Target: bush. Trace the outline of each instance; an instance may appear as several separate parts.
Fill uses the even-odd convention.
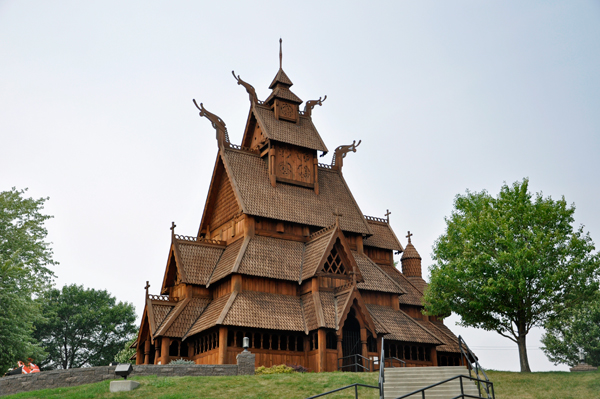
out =
[[[185,360],[187,359],[179,358],[181,359],[177,359],[170,362],[169,364],[174,365],[191,365],[195,364],[195,362],[190,360]]]
[[[283,364],[281,365],[276,365],[269,368],[262,366],[256,369],[255,372],[256,375],[271,374],[293,373],[297,371],[293,368]]]
[[[300,365],[286,364],[286,366],[290,367],[296,372],[304,373],[309,371],[308,370],[308,369]]]

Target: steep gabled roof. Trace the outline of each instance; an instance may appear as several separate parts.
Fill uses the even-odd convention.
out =
[[[154,335],[155,337],[162,336],[181,338],[183,337],[207,306],[210,302],[210,299],[206,298],[186,298],[178,303],[169,313]]]
[[[358,284],[358,289],[386,292],[400,294],[404,294],[405,290],[393,279],[368,257],[366,255],[362,255],[355,251],[352,251],[354,258],[363,277],[364,281]]]
[[[236,293],[229,293],[216,299],[209,303],[191,327],[185,334],[182,339],[184,340],[191,336],[206,330],[218,324],[220,324],[218,320],[225,316],[229,305],[230,307],[232,299],[235,299]]]
[[[254,236],[250,240],[244,252],[237,272],[241,274],[293,281],[297,281],[301,266],[304,243],[300,242],[260,236]]]
[[[177,256],[180,262],[178,263],[184,271],[185,278],[182,278],[182,282],[191,284],[206,285],[212,271],[226,248],[200,242],[192,242],[175,239],[174,245],[176,245],[178,251]]]
[[[328,150],[310,117],[300,115],[297,123],[279,120],[275,116],[274,111],[264,106],[256,105],[251,109],[254,115],[265,136],[269,139],[284,143],[319,151],[328,152]]]
[[[422,292],[417,289],[396,267],[388,265],[379,265],[380,268],[389,276],[400,285],[406,294],[400,295],[399,300],[399,304],[422,306]]]
[[[208,281],[207,286],[231,274],[239,263],[247,246],[250,237],[244,237],[244,239],[238,239],[225,248],[225,249],[219,260],[215,266],[213,271]]]
[[[238,293],[222,322],[223,325],[277,330],[298,331],[305,332],[305,326],[302,314],[302,306],[300,297],[251,291],[243,291]]]
[[[282,68],[279,68],[278,72],[269,86],[269,89],[274,89],[275,87],[278,83],[289,87],[293,85],[292,81],[290,79],[287,75],[283,70]]]
[[[344,215],[339,219],[342,230],[356,233],[371,234],[372,233],[340,172],[319,168],[319,191],[318,195],[311,189],[289,184],[277,184],[275,188],[271,186],[266,162],[258,156],[248,152],[224,148],[221,152],[228,173],[233,182],[233,187],[240,199],[242,208],[245,213],[250,215],[314,226],[325,227],[332,225],[335,221],[333,213],[337,210]]]
[[[384,306],[368,304],[369,312],[374,315],[389,333],[385,339],[397,340],[407,342],[423,343],[428,344],[439,345],[444,344],[429,331],[405,313],[400,310],[395,310],[392,308]]]
[[[328,227],[319,232],[313,234],[310,241],[306,244],[306,248],[304,252],[305,257],[302,263],[302,268],[301,281],[312,277],[322,272],[323,266],[334,247],[339,247],[338,252],[347,271],[346,277],[349,277],[349,272],[353,271],[356,275],[357,281],[363,281],[362,275],[358,267],[347,242],[340,227],[336,224]]]
[[[449,330],[447,326],[440,322],[434,322],[423,320],[416,320],[431,333],[437,337],[444,344],[435,348],[439,352],[443,352],[460,353],[458,342],[458,338]]]
[[[397,238],[391,227],[388,223],[379,222],[367,219],[367,221],[373,233],[373,235],[364,239],[364,245],[379,248],[402,252],[404,250],[401,244]]]

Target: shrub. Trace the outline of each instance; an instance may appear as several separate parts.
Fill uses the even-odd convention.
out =
[[[308,369],[300,365],[288,364],[285,365],[291,368],[296,372],[304,373],[309,371],[308,370]]]
[[[293,367],[289,367],[286,365],[282,364],[280,365],[276,365],[269,368],[262,366],[256,369],[255,372],[256,375],[271,374],[292,373],[296,372]]]

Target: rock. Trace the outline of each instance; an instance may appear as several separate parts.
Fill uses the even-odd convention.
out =
[[[110,392],[115,393],[113,392],[118,392],[131,391],[139,387],[140,383],[136,381],[128,380],[120,380],[116,381],[111,381],[110,384]]]

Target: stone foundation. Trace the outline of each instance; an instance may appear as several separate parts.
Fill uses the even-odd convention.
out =
[[[114,374],[115,366],[101,366],[75,369],[44,371],[38,373],[17,375],[0,378],[0,396],[43,389],[75,386],[120,378]],[[254,354],[248,353],[242,356],[238,355],[238,365],[135,365],[129,377],[155,375],[161,377],[188,376],[221,376],[254,375]]]

